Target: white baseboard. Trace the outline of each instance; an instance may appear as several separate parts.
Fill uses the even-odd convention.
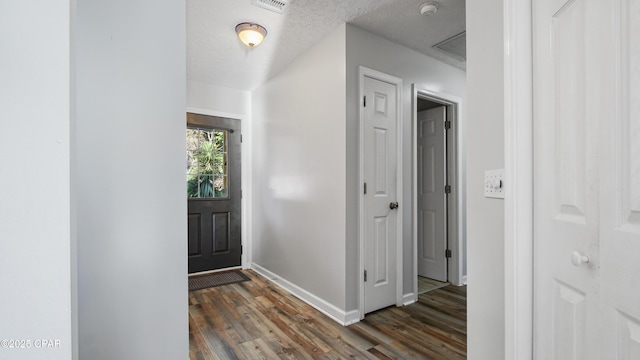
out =
[[[465,275],[461,277],[450,281],[451,284],[457,286],[462,286],[467,285],[467,275]]]
[[[347,326],[356,323],[360,321],[360,312],[357,310],[352,310],[345,313],[345,320],[343,324],[345,326]]]
[[[415,303],[417,301],[417,297],[416,294],[412,293],[406,293],[408,294],[404,294],[402,298],[402,305],[405,306]]]
[[[346,312],[323,299],[294,284],[261,266],[253,262],[251,267],[255,272],[269,280],[329,317],[340,324],[346,326],[360,321],[358,309]]]

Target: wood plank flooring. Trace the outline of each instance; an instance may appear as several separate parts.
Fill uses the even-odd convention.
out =
[[[447,286],[450,283],[444,282],[440,282],[440,281],[425,277],[419,276],[418,277],[418,294],[420,294],[440,288]]]
[[[189,292],[189,319],[190,359],[357,359],[466,359],[466,287],[448,286],[420,295],[418,303],[403,307],[391,307],[367,314],[365,320],[347,327],[342,326],[297,298],[248,269],[244,272],[252,281]]]

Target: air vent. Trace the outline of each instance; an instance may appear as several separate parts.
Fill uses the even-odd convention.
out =
[[[250,2],[254,5],[271,11],[282,14],[287,6],[290,0],[253,0]]]
[[[435,45],[433,47],[461,61],[466,61],[466,32],[462,32]]]

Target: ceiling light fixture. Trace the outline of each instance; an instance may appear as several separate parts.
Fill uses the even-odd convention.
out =
[[[438,9],[438,4],[439,3],[431,1],[433,2],[427,2],[421,5],[419,9],[422,16],[430,16],[436,13]]]
[[[254,23],[246,22],[238,24],[235,28],[237,35],[242,42],[246,45],[250,47],[254,47],[260,44],[267,35],[267,30],[262,26],[258,24]]]

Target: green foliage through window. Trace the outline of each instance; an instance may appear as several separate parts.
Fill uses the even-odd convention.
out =
[[[228,154],[227,149],[227,130],[221,130],[189,127],[186,131],[187,149],[187,193],[189,198],[224,198],[228,196],[227,185],[227,158]]]

